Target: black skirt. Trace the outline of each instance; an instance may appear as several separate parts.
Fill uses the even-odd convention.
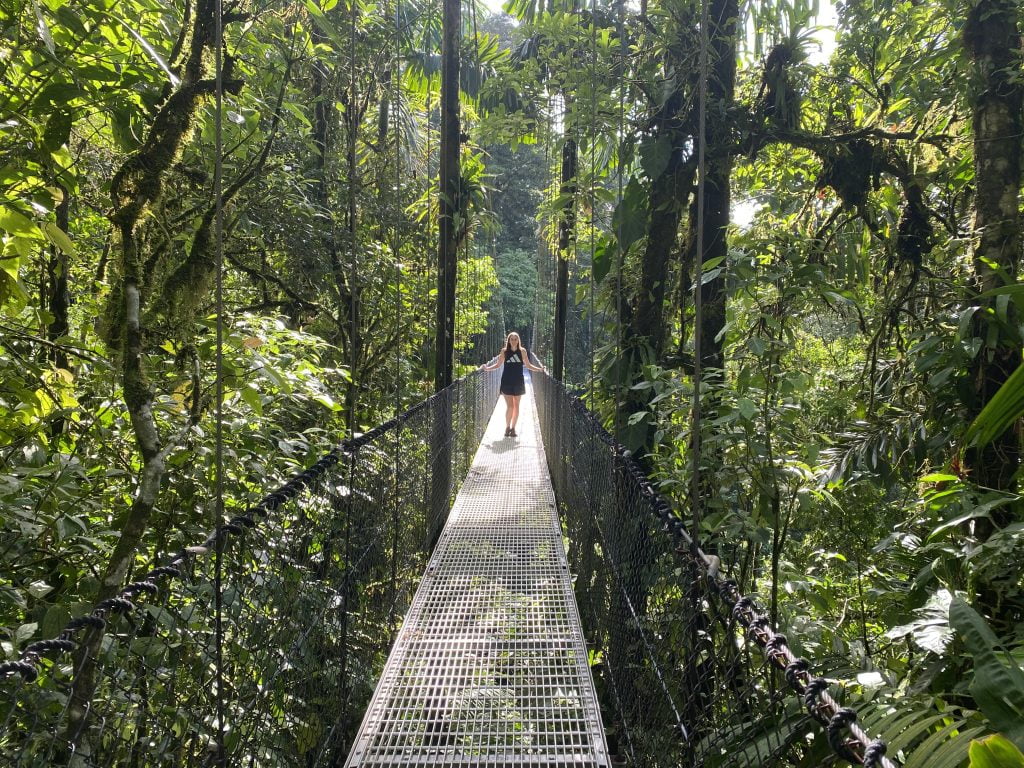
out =
[[[525,383],[523,379],[519,379],[519,382],[513,381],[507,383],[503,380],[500,389],[501,394],[505,395],[522,396],[525,392]]]

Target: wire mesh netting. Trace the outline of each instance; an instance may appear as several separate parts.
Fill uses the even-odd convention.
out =
[[[482,766],[608,768],[604,737],[551,487],[530,393],[523,398],[517,438],[503,434],[505,407],[499,404],[413,602],[349,759],[350,767],[426,765],[450,768],[475,768]]]
[[[6,663],[0,674],[0,764],[24,768],[43,766],[326,766],[342,764],[457,488],[465,476],[497,397],[497,374],[475,373],[371,432],[346,443],[208,538],[146,574],[116,597],[69,624],[59,637],[27,642],[18,661]],[[222,621],[217,624],[215,554],[220,541]]]
[[[853,722],[857,715],[840,707],[826,694],[827,682],[810,676],[808,661],[795,658],[752,601],[737,594],[734,583],[714,573],[717,565],[691,544],[684,525],[652,487],[639,467],[559,381],[537,376],[537,400],[548,461],[568,543],[570,567],[576,576],[575,592],[592,657],[597,660],[594,675],[608,732],[608,746],[618,763],[651,768],[794,765],[807,746],[807,735],[821,723],[835,752],[860,765],[888,765],[881,742],[869,743]]]

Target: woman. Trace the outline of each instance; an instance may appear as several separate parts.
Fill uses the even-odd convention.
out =
[[[503,366],[500,390],[506,401],[506,437],[517,437],[515,428],[519,415],[519,402],[525,391],[524,367],[532,371],[541,372],[546,370],[543,366],[539,367],[533,365],[525,348],[521,346],[520,338],[517,332],[510,332],[507,337],[505,346],[498,354],[493,364],[479,366],[483,370],[494,370]]]

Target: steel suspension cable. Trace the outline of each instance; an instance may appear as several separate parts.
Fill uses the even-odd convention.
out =
[[[213,527],[217,534],[214,556],[216,708],[217,765],[226,765],[225,736],[223,594],[223,554],[225,538],[220,532],[224,516],[224,456],[223,411],[224,389],[224,306],[223,279],[224,275],[223,220],[223,13],[222,0],[214,0],[215,92],[214,202],[215,208],[215,300],[216,304],[215,464]]]
[[[392,118],[394,126],[395,155],[395,183],[392,230],[393,234],[392,251],[396,285],[394,348],[395,382],[394,411],[396,419],[401,414],[403,397],[402,354],[402,341],[405,335],[402,331],[403,311],[402,269],[401,256],[402,238],[400,228],[402,223],[401,128],[401,91],[402,57],[400,0],[394,0],[394,22],[395,26],[394,61],[392,68]],[[399,535],[400,512],[398,503],[399,493],[399,456],[401,448],[401,430],[395,430],[395,452],[392,464],[392,493],[394,497],[392,519],[392,551],[391,570],[392,600],[389,627],[389,633],[393,632],[396,623]]]
[[[594,272],[596,247],[595,238],[597,223],[597,211],[595,181],[596,175],[596,160],[595,149],[597,138],[597,82],[596,69],[597,47],[597,0],[591,0],[590,68],[590,144],[589,148],[590,162],[589,194],[591,211],[589,241],[590,258],[588,304],[588,322],[587,327],[589,360],[588,383],[588,403],[591,408],[595,408],[595,363],[594,330],[595,298],[596,282]]]
[[[614,384],[615,402],[613,410],[613,434],[616,441],[621,443],[621,423],[623,372],[623,358],[625,354],[624,330],[622,325],[623,317],[624,267],[625,255],[621,246],[624,215],[620,214],[617,218],[616,241],[616,354],[618,363],[615,367],[615,380]],[[616,160],[616,206],[621,206],[623,202],[623,143],[625,139],[625,111],[627,56],[627,43],[625,31],[625,0],[619,0],[616,4],[617,13],[616,24],[619,37],[620,71]]]
[[[437,251],[437,246],[434,240],[433,213],[434,209],[430,203],[430,188],[433,182],[431,167],[432,144],[431,139],[431,124],[433,80],[430,70],[430,63],[433,52],[433,33],[435,0],[427,0],[427,17],[424,36],[423,72],[426,83],[425,110],[425,127],[426,131],[425,152],[425,176],[427,188],[427,212],[426,216],[427,228],[426,269],[422,283],[424,294],[422,298],[424,306],[428,304],[430,293],[430,277],[434,272],[434,258]]]
[[[703,307],[702,296],[706,185],[706,122],[709,68],[709,0],[700,0],[700,20],[698,82],[698,128],[696,140],[698,180],[696,194],[697,219],[696,223],[694,269],[694,362],[690,441],[691,476],[690,499],[692,538],[695,546],[700,537],[701,505],[701,489],[700,458],[702,449],[701,436],[701,388],[703,372],[702,359],[702,330]]]
[[[357,371],[360,349],[358,333],[358,302],[357,279],[358,239],[356,191],[357,187],[357,138],[359,123],[356,60],[357,16],[359,5],[358,0],[350,0],[349,47],[350,90],[348,112],[348,180],[349,280],[348,292],[350,333],[349,354],[350,373],[348,385],[349,391],[347,409],[349,436],[353,437],[357,431],[356,416],[356,401],[358,390]]]

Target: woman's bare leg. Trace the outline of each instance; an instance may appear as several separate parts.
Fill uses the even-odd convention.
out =
[[[506,412],[505,416],[506,424],[506,432],[515,424],[515,417],[517,410],[517,397],[510,395],[503,395],[506,402]]]
[[[517,423],[519,414],[519,408],[521,396],[510,396],[512,403],[512,411],[510,428],[514,429]]]

